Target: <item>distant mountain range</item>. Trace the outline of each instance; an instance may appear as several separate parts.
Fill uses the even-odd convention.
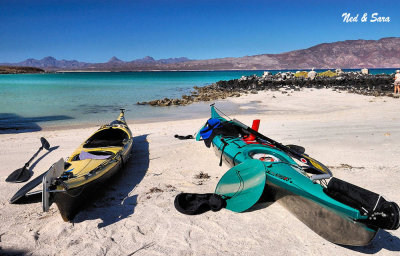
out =
[[[0,65],[5,66],[16,66],[33,67],[42,68],[46,70],[113,70],[117,71],[126,67],[128,71],[132,67],[145,67],[157,65],[174,64],[190,61],[190,59],[184,57],[176,58],[172,58],[156,60],[149,56],[131,61],[127,62],[121,60],[114,56],[108,62],[104,63],[94,63],[80,62],[76,60],[58,60],[53,57],[49,56],[39,60],[31,58],[21,62],[15,63],[1,63]]]
[[[147,70],[236,70],[269,69],[303,69],[318,68],[322,69],[337,68],[376,68],[391,67],[395,68],[400,67],[400,37],[390,37],[377,40],[351,40],[320,44],[306,49],[297,50],[279,54],[264,54],[251,56],[222,58],[203,60],[193,60],[183,57],[156,60],[149,56],[143,58],[130,61],[123,61],[114,56],[108,62],[102,63],[92,63],[80,62],[76,60],[58,60],[53,57],[46,57],[40,60],[30,59],[17,63],[2,63],[0,65],[27,66],[40,68],[50,71],[66,71],[83,70],[92,71],[96,70],[101,71],[124,71]]]

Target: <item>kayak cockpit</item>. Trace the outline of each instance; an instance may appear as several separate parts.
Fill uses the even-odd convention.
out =
[[[100,130],[94,134],[83,144],[83,148],[89,148],[110,147],[116,147],[120,146],[122,147],[129,139],[129,134],[122,129],[118,128],[109,127]]]

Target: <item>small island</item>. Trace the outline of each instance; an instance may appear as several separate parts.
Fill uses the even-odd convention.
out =
[[[43,73],[46,71],[44,70],[39,68],[33,67],[29,67],[11,66],[0,66],[0,74],[24,74],[39,73]]]

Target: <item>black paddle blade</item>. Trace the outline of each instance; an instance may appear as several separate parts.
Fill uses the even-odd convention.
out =
[[[49,150],[50,146],[49,142],[43,137],[41,137],[40,140],[42,144],[43,145],[41,146],[47,150]]]
[[[296,151],[301,154],[304,154],[305,152],[305,148],[301,146],[295,145],[289,144],[291,145],[285,145],[288,147]]]
[[[7,177],[6,182],[18,183],[22,182],[26,182],[31,176],[31,174],[28,169],[24,166],[23,168],[18,169],[13,172]]]
[[[22,200],[28,196],[27,194],[36,187],[40,184],[42,183],[43,177],[47,172],[48,171],[46,171],[31,181],[26,184],[19,190],[17,192],[10,200],[11,205],[12,204],[14,203],[18,203]],[[41,197],[40,195],[40,199],[41,201]]]

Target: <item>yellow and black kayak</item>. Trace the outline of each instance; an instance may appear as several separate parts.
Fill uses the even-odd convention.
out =
[[[129,158],[133,143],[133,139],[132,134],[124,118],[124,110],[121,108],[121,112],[117,120],[102,126],[83,143],[79,146],[65,162],[61,159],[51,167],[43,178],[43,187],[42,194],[43,210],[47,211],[52,203],[56,204],[64,221],[68,221],[72,220],[82,206],[88,203],[91,197],[97,193],[108,179],[122,168]]]

